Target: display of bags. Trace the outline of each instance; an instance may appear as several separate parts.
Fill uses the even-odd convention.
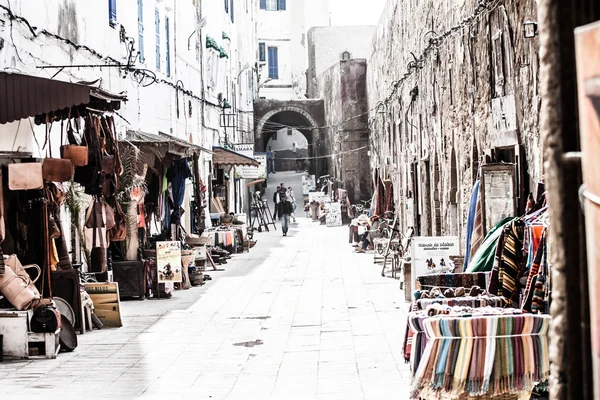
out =
[[[125,240],[127,232],[127,219],[125,214],[124,214],[120,205],[117,201],[115,201],[114,210],[114,227],[110,228],[108,233],[110,241],[116,242]]]
[[[42,172],[44,180],[51,182],[65,182],[69,181],[73,178],[74,174],[74,170],[73,163],[67,159],[45,158],[43,162]]]
[[[38,190],[43,188],[43,180],[42,163],[36,163],[14,163],[8,165],[8,171],[9,175],[8,184],[10,190]]]

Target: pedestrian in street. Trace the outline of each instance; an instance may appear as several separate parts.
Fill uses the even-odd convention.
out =
[[[273,220],[277,219],[276,218],[278,204],[280,203],[281,199],[281,186],[277,186],[273,196],[274,209],[273,214]]]
[[[296,200],[292,187],[290,186],[288,189],[286,194],[292,206],[293,211],[291,215],[293,222],[296,223],[296,219],[295,212],[297,207]]]
[[[278,218],[280,218],[283,236],[287,236],[288,228],[289,230],[289,225],[290,217],[293,212],[292,204],[288,200],[285,193],[281,193],[280,200],[276,208],[276,214]]]
[[[268,151],[268,172],[271,173],[275,174],[275,154],[272,150],[272,148],[273,147],[269,146]]]
[[[380,220],[378,216],[372,216],[368,223],[364,223],[366,230],[361,237],[360,246],[356,248],[356,253],[365,253],[369,245],[375,237],[374,237],[379,228]]]

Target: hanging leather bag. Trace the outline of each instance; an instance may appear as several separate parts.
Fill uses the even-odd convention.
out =
[[[8,167],[9,178],[8,185],[10,190],[38,190],[43,188],[43,182],[42,163],[36,163],[19,163],[9,164]]]
[[[42,172],[43,174],[43,179],[50,182],[65,182],[69,181],[73,179],[74,173],[74,168],[71,160],[67,159],[45,158],[43,164]]]
[[[79,167],[86,166],[88,163],[88,146],[68,145],[62,145],[61,148],[61,158],[70,160],[74,166]]]
[[[127,221],[126,216],[123,212],[121,206],[119,202],[115,201],[114,210],[114,226],[109,230],[108,234],[111,241],[116,242],[125,240],[127,233]]]

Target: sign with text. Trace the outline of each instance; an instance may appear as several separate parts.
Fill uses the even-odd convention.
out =
[[[246,179],[267,179],[267,158],[266,153],[255,153],[253,158],[261,164],[257,167],[251,166],[236,166],[236,174],[239,178]]]
[[[341,207],[339,202],[331,202],[325,204],[326,222],[326,226],[333,227],[342,226],[342,220]]]
[[[111,327],[121,327],[122,323],[120,311],[120,300],[119,296],[118,283],[85,283],[85,289],[94,305],[94,312],[103,324],[104,326]]]
[[[309,192],[316,189],[315,176],[316,175],[310,175],[306,174],[302,176],[303,195],[309,195]]]
[[[316,201],[320,203],[325,203],[330,201],[331,200],[329,195],[328,195],[323,192],[311,192],[308,194],[309,198],[309,203],[311,203],[314,201]]]
[[[413,237],[412,244],[412,273],[413,287],[415,289],[416,277],[426,275],[443,273],[451,270],[453,265],[450,257],[455,256],[460,254],[459,243],[458,237],[454,236],[441,236],[435,237]]]
[[[166,242],[156,242],[157,250],[157,267],[158,283],[169,283],[182,282],[182,270],[181,249],[181,245],[179,241],[170,241]]]
[[[244,144],[234,144],[233,147],[234,151],[247,157],[252,158],[254,157],[254,144],[252,143],[246,143]]]

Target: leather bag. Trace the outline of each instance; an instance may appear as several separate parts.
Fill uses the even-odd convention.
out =
[[[43,163],[43,167],[42,171],[44,180],[51,182],[65,182],[69,181],[73,178],[74,174],[74,168],[71,160],[67,159],[46,158]]]
[[[67,145],[63,145],[60,149],[61,153],[61,158],[71,160],[74,166],[79,167],[88,165],[88,146]]]
[[[111,241],[116,242],[125,240],[127,233],[127,222],[126,215],[124,214],[120,205],[117,201],[115,201],[114,212],[114,226],[109,230],[108,234]]]
[[[9,176],[8,185],[10,190],[37,190],[42,189],[44,184],[43,182],[42,163],[14,163],[8,165],[8,170]]]
[[[33,307],[42,298],[34,284],[41,275],[41,269],[36,265],[31,265],[26,268],[36,268],[38,273],[36,278],[33,282],[15,255],[11,255],[5,263],[4,256],[0,253],[0,263],[4,265],[4,274],[0,276],[0,293],[18,310],[25,310]]]
[[[41,333],[49,333],[56,332],[62,326],[61,321],[61,315],[55,304],[50,305],[43,305],[36,308],[34,312],[31,320],[30,325],[32,332]]]
[[[103,155],[102,162],[102,172],[108,175],[113,174],[115,171],[115,156],[113,155]]]

